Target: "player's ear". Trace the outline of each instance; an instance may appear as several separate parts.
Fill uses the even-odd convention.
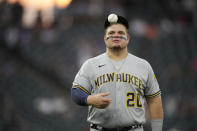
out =
[[[130,40],[130,36],[129,33],[127,37],[128,41]]]
[[[130,36],[127,32],[127,40],[129,43],[130,39]]]
[[[104,35],[104,41],[106,41],[106,35]]]
[[[107,32],[106,34],[107,29],[105,29],[104,34],[104,40],[106,43],[107,35],[106,37]]]

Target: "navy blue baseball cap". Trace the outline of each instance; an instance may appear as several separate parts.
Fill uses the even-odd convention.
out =
[[[107,29],[110,25],[117,24],[117,23],[120,24],[124,25],[127,29],[129,29],[129,25],[127,19],[122,16],[117,15],[118,19],[116,23],[110,23],[108,20],[108,18],[106,19],[104,25],[104,29]]]

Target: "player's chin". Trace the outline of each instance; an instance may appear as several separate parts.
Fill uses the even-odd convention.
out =
[[[120,45],[113,45],[115,46],[110,46],[107,48],[114,50],[120,50],[124,48]]]

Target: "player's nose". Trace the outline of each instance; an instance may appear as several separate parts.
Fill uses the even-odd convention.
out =
[[[113,36],[113,40],[118,40],[122,37],[119,35],[115,35],[117,36]]]

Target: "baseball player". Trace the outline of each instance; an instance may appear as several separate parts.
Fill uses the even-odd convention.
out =
[[[107,17],[104,26],[105,30],[104,39],[106,46],[106,52],[98,56],[89,59],[84,63],[74,79],[73,85],[71,89],[71,93],[73,101],[82,106],[89,106],[88,112],[88,116],[87,120],[90,124],[90,131],[143,131],[143,125],[145,122],[145,102],[147,102],[150,114],[152,131],[162,131],[163,121],[163,111],[159,86],[153,71],[149,63],[145,60],[128,53],[127,46],[129,42],[130,38],[128,31],[129,25],[127,21],[124,17],[114,14]]]

